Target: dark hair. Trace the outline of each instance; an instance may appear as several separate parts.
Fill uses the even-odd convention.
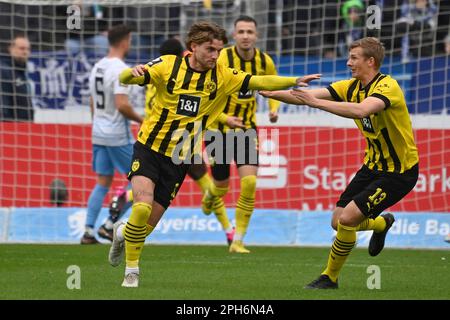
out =
[[[257,21],[253,18],[249,16],[245,15],[242,15],[238,17],[234,22],[234,25],[235,27],[237,23],[242,21],[245,22],[252,22],[256,25],[254,26],[257,27]]]
[[[119,42],[126,38],[131,32],[130,28],[125,25],[121,24],[113,26],[111,29],[108,30],[108,41],[110,46],[115,46],[119,44]]]
[[[159,51],[160,55],[174,55],[181,56],[184,50],[183,46],[182,46],[181,42],[174,38],[170,38],[163,42],[160,46]]]
[[[191,45],[192,43],[201,44],[205,42],[210,42],[215,39],[223,41],[223,44],[227,44],[228,40],[226,35],[226,31],[218,25],[212,22],[205,21],[201,21],[192,25],[188,33],[186,41],[186,46],[188,50],[192,50]]]

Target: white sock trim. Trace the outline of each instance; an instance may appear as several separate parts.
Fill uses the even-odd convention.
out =
[[[245,235],[241,234],[235,233],[233,240],[236,241],[242,241],[244,236]]]
[[[117,237],[119,241],[124,241],[123,230],[125,226],[125,224],[120,225],[117,229]]]
[[[139,274],[139,267],[132,268],[130,267],[126,267],[125,270],[125,276],[131,273],[134,273]]]

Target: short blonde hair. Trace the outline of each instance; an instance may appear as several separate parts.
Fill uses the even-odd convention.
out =
[[[363,51],[363,56],[367,59],[373,57],[375,61],[375,64],[378,70],[380,68],[384,58],[385,54],[385,49],[383,43],[380,42],[380,40],[374,37],[366,37],[355,41],[349,46],[349,51],[357,47],[361,47]]]

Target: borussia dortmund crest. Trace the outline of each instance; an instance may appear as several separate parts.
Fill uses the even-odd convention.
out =
[[[138,170],[140,166],[140,163],[138,159],[137,159],[133,161],[132,165],[131,170],[134,172]]]
[[[210,93],[214,92],[216,90],[217,86],[215,82],[211,81],[210,81],[205,84],[205,90]]]

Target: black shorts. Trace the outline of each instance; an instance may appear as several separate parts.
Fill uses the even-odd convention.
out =
[[[183,164],[177,165],[173,163],[171,158],[150,149],[137,141],[134,145],[131,169],[127,176],[129,181],[134,175],[144,176],[152,180],[155,185],[154,196],[154,200],[167,209],[179,190],[185,178],[189,165]]]
[[[414,187],[418,178],[418,164],[403,173],[393,173],[370,170],[367,166],[363,165],[341,195],[336,204],[337,207],[344,207],[353,200],[364,215],[369,218],[375,218],[386,209],[392,206],[406,196]]]
[[[221,181],[229,178],[230,174],[230,165],[233,159],[238,168],[244,165],[249,165],[258,166],[259,162],[258,145],[258,137],[257,130],[253,129],[248,129],[246,130],[228,130],[226,134],[217,132],[214,133],[208,132],[205,137],[205,143],[207,154],[209,158],[214,160],[210,161],[211,169],[211,173],[215,180]]]

